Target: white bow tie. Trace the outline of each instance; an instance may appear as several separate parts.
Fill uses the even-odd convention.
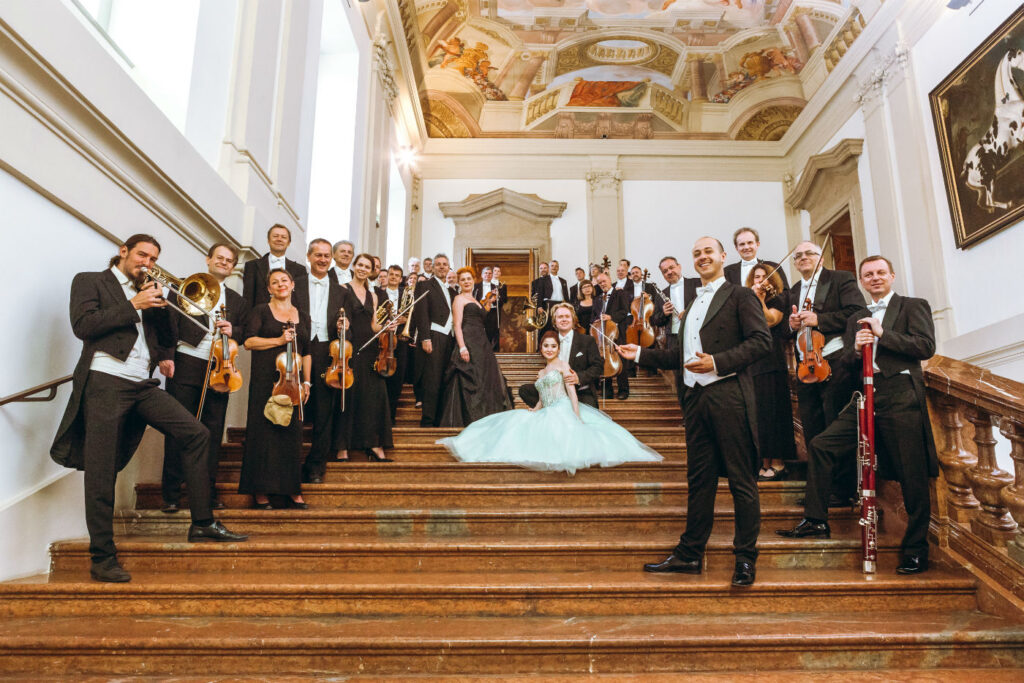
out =
[[[697,288],[696,292],[698,296],[702,296],[703,294],[710,293],[714,293],[714,286],[708,285]]]
[[[887,303],[881,300],[880,302],[868,304],[867,307],[869,311],[873,314],[879,311],[883,310],[887,308]]]

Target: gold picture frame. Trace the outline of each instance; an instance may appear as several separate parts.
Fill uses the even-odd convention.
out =
[[[932,90],[929,97],[939,148],[940,158],[957,248],[966,248],[1024,219],[1024,7],[1016,11],[937,86]]]

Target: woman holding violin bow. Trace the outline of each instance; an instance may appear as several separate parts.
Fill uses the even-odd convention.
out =
[[[271,495],[279,507],[307,508],[301,494],[301,471],[304,403],[308,400],[311,384],[311,358],[309,354],[311,317],[291,304],[295,282],[286,269],[274,269],[269,272],[268,287],[271,298],[268,303],[254,306],[246,322],[245,347],[251,351],[251,374],[246,435],[239,487],[239,492],[253,495],[255,509],[272,509]]]
[[[378,371],[377,366],[384,370],[394,372],[393,335],[397,328],[396,311],[388,298],[380,303],[369,278],[374,266],[372,256],[360,253],[352,262],[353,280],[343,287],[342,309],[345,315],[341,326],[352,349],[351,365],[352,377],[351,387],[346,389],[344,410],[335,422],[334,439],[339,461],[346,462],[352,449],[366,451],[367,457],[371,462],[388,462],[383,449],[393,447],[390,408],[384,374]],[[380,339],[384,336],[388,337],[383,347]],[[380,359],[382,347],[386,351]]]
[[[238,253],[235,247],[219,242],[210,248],[206,257],[207,273],[194,275],[185,281],[194,285],[186,288],[194,295],[196,288],[204,288],[204,301],[198,303],[213,309],[214,321],[200,311],[191,309],[172,291],[167,299],[183,310],[173,310],[170,318],[176,350],[173,360],[161,362],[161,371],[167,378],[166,390],[210,430],[208,461],[212,509],[223,509],[215,488],[227,407],[230,394],[242,387],[243,380],[234,363],[243,335],[247,306],[243,297],[223,284],[236,265]],[[163,512],[176,513],[180,507],[181,486],[184,478],[181,460],[181,445],[171,437],[165,440],[162,480]],[[189,316],[193,322],[186,321],[186,313],[197,313]]]

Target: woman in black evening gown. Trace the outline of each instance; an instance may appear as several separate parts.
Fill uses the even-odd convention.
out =
[[[575,306],[576,315],[579,327],[583,330],[582,334],[590,334],[590,327],[594,305],[594,286],[588,281],[584,281],[580,283],[579,292],[580,290],[579,299]]]
[[[368,278],[373,268],[372,256],[361,254],[352,261],[353,279],[343,289],[342,307],[345,311],[349,325],[347,336],[353,347],[353,357],[350,362],[355,381],[346,396],[346,409],[341,419],[335,421],[334,438],[339,460],[348,461],[350,450],[364,450],[371,461],[379,462],[388,461],[383,449],[393,447],[390,409],[385,378],[376,372],[373,367],[380,347],[376,339],[360,352],[360,348],[382,328],[374,319],[378,304],[377,297]]]
[[[311,361],[308,351],[311,324],[309,316],[292,305],[291,296],[294,285],[291,275],[285,269],[274,269],[269,275],[270,302],[253,307],[247,318],[245,347],[251,351],[251,361],[247,425],[239,487],[239,492],[253,495],[256,509],[272,509],[267,495],[282,496],[292,507],[305,508],[301,493],[301,474],[303,423],[296,405],[289,426],[283,427],[275,424],[265,417],[264,408],[278,379],[275,358],[286,349],[287,340],[292,339],[302,360],[303,402],[308,399]],[[294,331],[285,328],[287,321],[295,324]]]
[[[512,408],[505,381],[487,336],[484,323],[486,312],[472,294],[475,278],[472,268],[463,267],[456,272],[460,293],[452,300],[453,329],[456,339],[456,343],[445,379],[446,385],[444,409],[440,423],[441,427],[464,427],[484,416]]]

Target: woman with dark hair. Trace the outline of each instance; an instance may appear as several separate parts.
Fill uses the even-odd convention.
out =
[[[578,326],[583,329],[583,334],[590,334],[590,326],[593,314],[595,289],[593,284],[587,280],[580,283],[579,298],[575,306],[575,310]]]
[[[273,422],[264,412],[278,378],[276,359],[286,348],[288,342],[293,342],[297,353],[301,356],[302,402],[309,398],[311,363],[309,349],[311,322],[309,316],[294,306],[291,298],[295,283],[288,270],[281,268],[271,270],[268,277],[269,303],[259,304],[250,311],[245,324],[245,348],[252,352],[246,434],[239,487],[239,492],[253,495],[255,508],[268,510],[274,507],[268,496],[272,495],[284,499],[284,506],[303,509],[307,507],[301,496],[302,437],[303,423],[295,405],[290,417]]]
[[[662,456],[643,444],[602,412],[578,401],[575,386],[565,384],[564,377],[571,372],[569,364],[559,358],[559,337],[556,331],[550,330],[541,337],[540,351],[546,362],[535,383],[540,399],[534,408],[527,410],[514,410],[493,414],[473,423],[456,436],[438,440],[459,460],[465,462],[496,462],[520,465],[531,469],[574,473],[578,470],[596,466],[609,467],[628,462],[654,462],[662,460]]]
[[[772,351],[751,366],[750,371],[753,378],[756,399],[758,439],[762,462],[758,477],[760,481],[783,480],[787,474],[784,461],[795,459],[795,447],[792,412],[785,353],[787,343],[785,326],[779,324],[785,317],[785,302],[782,296],[784,288],[780,275],[764,263],[759,263],[752,268],[745,283],[758,297],[773,338]]]
[[[391,418],[385,378],[375,371],[374,364],[379,348],[378,338],[367,344],[383,327],[377,323],[376,312],[378,305],[377,295],[369,278],[374,268],[373,256],[364,253],[356,256],[352,263],[353,279],[343,287],[342,305],[349,324],[347,336],[353,347],[353,357],[350,361],[355,380],[346,397],[346,409],[340,420],[336,420],[335,443],[339,460],[348,461],[350,450],[364,450],[370,462],[390,462],[383,449],[393,447]]]
[[[485,324],[486,313],[481,305],[473,296],[475,274],[471,268],[463,267],[456,272],[456,279],[460,293],[452,300],[453,327],[456,343],[445,379],[446,393],[440,427],[463,427],[488,415],[510,409],[512,405],[508,393],[507,386],[486,333]]]

